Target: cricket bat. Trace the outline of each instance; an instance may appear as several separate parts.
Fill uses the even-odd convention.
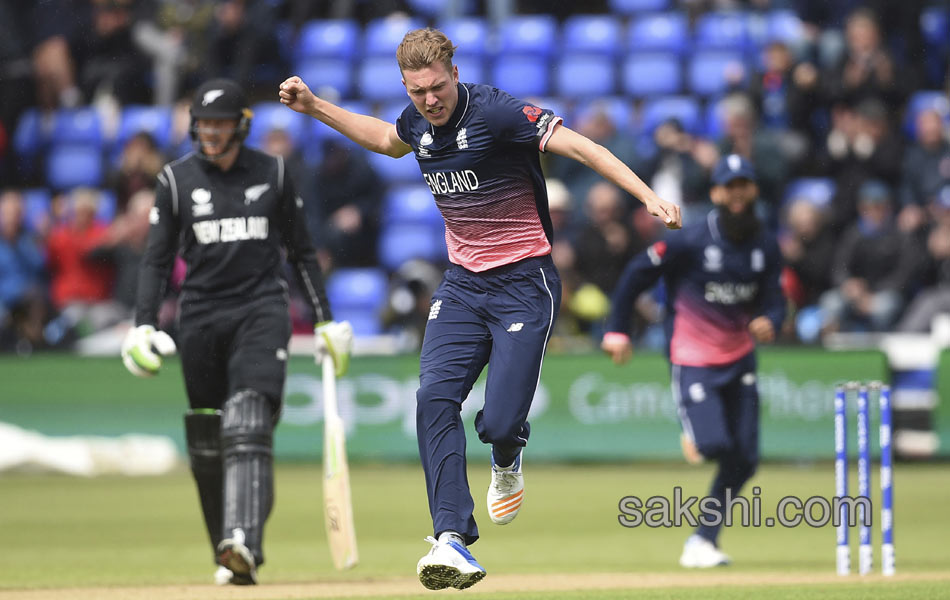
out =
[[[334,565],[337,569],[349,569],[358,563],[358,554],[354,523],[345,440],[344,424],[338,413],[334,362],[330,356],[325,356],[322,361],[324,417],[323,489],[326,533]]]

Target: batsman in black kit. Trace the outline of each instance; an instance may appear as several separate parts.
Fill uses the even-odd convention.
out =
[[[346,370],[353,334],[348,322],[333,322],[313,246],[306,229],[301,200],[286,173],[282,160],[243,146],[252,116],[243,90],[231,80],[213,79],[198,88],[191,107],[191,132],[196,151],[165,166],[159,176],[148,241],[139,279],[135,326],[129,331],[122,348],[123,363],[134,375],[149,376],[159,371],[161,355],[175,352],[175,344],[166,333],[156,330],[157,313],[177,250],[188,266],[180,297],[179,349],[190,408],[184,420],[190,462],[218,568],[214,578],[218,584],[256,584],[256,570],[264,561],[262,549],[263,528],[273,504],[273,431],[280,414],[291,330],[288,291],[281,274],[283,248],[314,311],[317,362],[329,353],[340,376]]]

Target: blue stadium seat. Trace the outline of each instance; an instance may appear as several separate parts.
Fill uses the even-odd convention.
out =
[[[694,34],[694,42],[697,48],[731,50],[743,52],[752,48],[748,14],[740,11],[717,11],[707,13],[700,16],[696,23]]]
[[[723,114],[722,105],[724,98],[710,99],[707,103],[706,110],[704,135],[708,138],[714,140],[719,138],[724,134],[725,128],[725,115]]]
[[[124,146],[129,139],[139,132],[145,132],[152,136],[159,148],[164,149],[168,147],[171,141],[172,123],[172,112],[170,107],[142,105],[127,105],[122,108],[118,128],[116,133],[114,145],[120,149]]]
[[[364,31],[363,44],[363,52],[369,56],[386,56],[392,68],[398,72],[398,68],[395,63],[395,52],[400,42],[408,31],[424,27],[424,23],[420,19],[401,17],[388,17],[376,19],[368,23]]]
[[[380,335],[384,332],[380,320],[380,309],[367,309],[348,307],[343,307],[339,309],[333,307],[334,318],[338,321],[347,321],[351,324],[355,337],[373,336]]]
[[[444,0],[407,0],[407,3],[413,14],[419,14],[431,17],[438,17],[447,7],[448,3]],[[452,42],[457,43],[454,38]]]
[[[24,220],[27,228],[33,231],[38,231],[44,224],[50,216],[52,195],[49,189],[43,188],[33,188],[23,190],[22,193],[24,208]]]
[[[836,191],[836,187],[833,179],[829,178],[798,178],[789,182],[785,188],[785,196],[784,200],[786,203],[797,199],[804,198],[820,207],[826,207],[830,205]]]
[[[57,111],[54,118],[51,141],[56,144],[87,144],[101,147],[103,143],[102,121],[95,109],[88,107],[70,109],[61,109]]]
[[[372,167],[384,182],[388,184],[401,183],[417,183],[423,179],[417,162],[412,152],[398,159],[373,152],[367,152],[367,159]]]
[[[389,123],[395,123],[410,103],[408,96],[403,98],[393,100],[379,106],[373,113],[376,117]]]
[[[110,189],[99,190],[99,200],[95,217],[97,221],[105,224],[109,224],[114,220],[117,213],[117,195],[115,191]]]
[[[453,59],[454,64],[458,67],[460,82],[482,83],[486,77],[484,60],[479,56],[466,54],[462,55],[456,54]]]
[[[386,273],[382,269],[371,267],[366,268],[343,268],[333,271],[328,277],[326,283],[326,290],[329,302],[334,313],[348,309],[378,310],[386,301],[387,296],[388,280]]]
[[[436,227],[442,227],[444,223],[441,213],[435,203],[432,193],[424,183],[416,185],[407,185],[396,187],[390,190],[385,197],[382,218],[387,225],[398,224],[421,224]]]
[[[266,134],[272,130],[283,130],[288,133],[295,146],[301,145],[306,137],[306,129],[309,124],[305,121],[310,118],[290,109],[278,102],[257,103],[251,107],[254,115],[251,122],[251,126],[247,141],[248,145],[260,148],[264,141]]]
[[[634,116],[630,100],[626,97],[614,97],[599,98],[580,105],[576,109],[574,113],[574,122],[580,123],[591,116],[596,111],[604,111],[609,115],[617,130],[623,132],[632,131],[634,124]]]
[[[666,96],[646,100],[643,107],[641,122],[641,132],[647,135],[651,135],[656,127],[664,121],[671,118],[675,118],[679,120],[686,131],[695,134],[700,132],[701,126],[700,106],[697,100],[690,96]]]
[[[520,56],[507,56],[495,62],[492,71],[491,84],[506,91],[516,97],[522,98],[530,96],[544,96],[550,94],[550,77],[548,60],[544,57],[535,55],[522,55]]]
[[[682,90],[682,70],[679,58],[674,53],[652,52],[630,54],[623,60],[621,80],[623,92],[634,97],[638,97],[679,94]]]
[[[904,126],[905,134],[913,140],[916,136],[916,120],[920,113],[925,110],[935,110],[941,115],[946,126],[950,127],[950,101],[945,92],[938,90],[922,90],[913,93],[908,101],[905,115]]]
[[[644,12],[663,11],[671,8],[671,0],[609,0],[608,5],[611,13],[617,14],[628,15]]]
[[[562,27],[561,49],[564,53],[598,53],[613,56],[617,55],[622,49],[621,39],[622,35],[620,22],[614,17],[606,15],[577,15],[566,18]]]
[[[364,59],[358,68],[357,78],[361,97],[366,100],[373,101],[385,101],[406,96],[406,89],[402,82],[400,71],[393,58],[377,56]]]
[[[47,155],[46,180],[53,189],[64,190],[79,186],[96,187],[101,185],[104,175],[103,159],[100,146],[93,144],[55,144]]]
[[[42,150],[49,140],[48,134],[43,125],[43,119],[39,109],[31,108],[24,111],[19,118],[13,136],[13,150],[21,157],[32,157]]]
[[[684,14],[672,12],[646,15],[637,18],[630,23],[627,33],[627,49],[632,52],[643,51],[656,51],[661,50],[684,54],[690,46],[690,39],[687,20]]]
[[[610,57],[602,55],[586,54],[566,54],[559,61],[554,71],[556,79],[556,89],[559,96],[570,98],[594,98],[614,94],[616,90],[616,76],[614,60]]]
[[[744,83],[748,78],[747,69],[741,53],[724,51],[697,51],[690,60],[688,70],[689,89],[694,93],[704,96],[718,95],[724,93],[731,83],[732,76]]]
[[[392,272],[411,259],[422,259],[437,263],[443,263],[447,261],[447,251],[444,238],[444,232],[442,228],[426,224],[394,224],[384,226],[381,233],[378,244],[378,257],[379,263]]]
[[[764,42],[768,43],[776,41],[784,43],[793,49],[805,42],[805,30],[802,21],[796,12],[789,10],[775,10],[768,13],[766,20],[766,26]]]
[[[343,58],[312,58],[296,63],[295,73],[308,84],[315,93],[322,94],[325,88],[330,88],[343,99],[352,96],[354,86],[353,77],[353,68],[350,60]]]
[[[319,163],[322,158],[324,141],[332,138],[343,143],[359,148],[356,144],[335,130],[316,119],[306,118],[305,120],[308,124],[304,126],[305,137],[301,148],[305,162],[312,165]],[[361,101],[344,101],[339,105],[344,109],[361,114],[373,114],[370,105]]]
[[[557,23],[554,17],[549,15],[525,15],[514,16],[501,23],[498,29],[499,54],[526,54],[545,57],[552,55],[557,51],[559,42]]]
[[[352,59],[357,53],[359,48],[360,28],[356,21],[344,20],[312,20],[304,24],[300,31],[295,48],[295,58],[297,62],[314,58],[337,58]]]
[[[945,6],[934,5],[925,8],[922,12],[920,18],[920,30],[926,44],[930,46],[939,47],[945,47],[950,45],[950,10]]]
[[[476,56],[485,56],[491,53],[490,40],[490,28],[487,22],[479,17],[466,17],[447,20],[439,24],[439,28],[459,49],[456,55],[461,54]]]
[[[569,107],[569,104],[564,101],[565,99],[553,97],[529,96],[522,98],[543,109],[551,110],[555,115],[560,117],[566,122],[570,122],[572,113]]]

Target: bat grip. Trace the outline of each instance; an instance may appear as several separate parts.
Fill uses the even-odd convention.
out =
[[[322,359],[322,383],[325,421],[332,417],[338,417],[338,412],[336,388],[335,367],[332,357],[326,354]]]

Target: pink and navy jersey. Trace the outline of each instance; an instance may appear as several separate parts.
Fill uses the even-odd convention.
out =
[[[672,332],[669,346],[670,360],[674,365],[706,367],[723,365],[736,361],[754,350],[754,341],[747,328],[751,320],[761,315],[767,316],[778,332],[785,317],[785,304],[779,280],[782,266],[779,248],[773,236],[764,231],[748,242],[736,244],[723,237],[719,231],[717,212],[711,210],[705,222],[674,232],[665,240],[655,243],[628,264],[613,294],[611,314],[607,322],[607,331],[626,333],[629,329],[632,306],[638,295],[649,288],[662,276],[666,288],[668,309],[672,317]]]
[[[430,124],[411,103],[396,121],[396,133],[414,152],[425,180],[446,223],[446,240],[450,261],[471,271],[478,272],[513,263],[526,258],[547,255],[551,252],[552,232],[545,185],[539,157],[561,119],[551,112],[517,99],[502,91],[485,85],[459,83],[458,88],[458,105],[446,125],[437,127]]]

